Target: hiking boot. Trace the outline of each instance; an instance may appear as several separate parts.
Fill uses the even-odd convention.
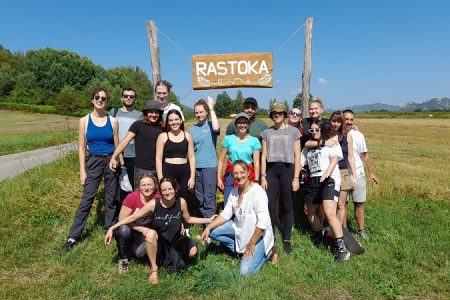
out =
[[[349,259],[350,257],[350,253],[347,249],[343,248],[345,249],[339,249],[336,254],[335,256],[335,260],[339,262],[341,261],[345,261]]]
[[[128,259],[124,258],[126,259],[119,259],[118,266],[119,274],[125,275],[128,271]]]
[[[369,237],[366,231],[363,229],[364,230],[360,230],[359,229],[358,234],[361,238],[366,240],[370,238]]]
[[[75,239],[71,238],[69,238],[64,245],[60,248],[59,252],[62,253],[70,252],[77,243],[77,241]]]
[[[292,251],[292,246],[290,241],[286,240],[284,241],[283,242],[283,247],[284,251],[286,254],[290,254]]]

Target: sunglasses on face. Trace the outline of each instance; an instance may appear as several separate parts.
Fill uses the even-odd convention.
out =
[[[298,113],[296,112],[291,111],[289,112],[290,116],[297,117],[301,117],[301,113]]]
[[[130,98],[131,99],[135,99],[135,95],[131,95],[125,94],[121,97],[124,99]]]
[[[310,133],[314,133],[322,131],[319,129],[321,128],[312,128],[308,130]]]
[[[101,100],[103,102],[107,101],[107,98],[102,96],[103,97],[101,97],[97,95],[97,96],[94,97],[94,99],[98,101],[99,100]]]

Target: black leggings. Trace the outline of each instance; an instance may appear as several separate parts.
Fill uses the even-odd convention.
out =
[[[266,177],[267,185],[267,193],[269,204],[269,210],[273,229],[275,234],[275,224],[276,220],[275,213],[275,203],[278,193],[280,196],[280,208],[281,212],[280,221],[282,225],[281,231],[283,240],[291,240],[291,235],[293,223],[293,212],[292,189],[292,183],[294,176],[294,165],[289,163],[279,162],[267,163]]]
[[[164,177],[171,177],[175,178],[179,186],[179,190],[178,195],[186,200],[187,200],[189,195],[188,192],[188,181],[190,177],[190,167],[189,163],[179,164],[172,164],[163,162],[162,169]]]
[[[129,225],[122,225],[115,231],[115,237],[117,241],[118,252],[119,254],[119,258],[122,259],[134,257],[140,259],[144,259],[146,256],[145,239],[144,235],[139,232],[134,231]]]

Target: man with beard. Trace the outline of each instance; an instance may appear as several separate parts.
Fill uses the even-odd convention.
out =
[[[119,125],[119,141],[122,141],[126,135],[130,127],[134,122],[142,117],[141,111],[136,110],[135,106],[137,99],[137,93],[133,88],[129,87],[125,87],[122,91],[121,101],[123,106],[120,108],[115,108],[110,111],[110,115],[118,119]],[[121,166],[126,168],[129,179],[131,183],[134,183],[134,169],[135,149],[134,140],[132,140],[124,150],[123,153],[124,162],[124,166]],[[128,192],[124,191],[118,187],[118,191],[116,198],[120,204],[123,200],[128,194]],[[117,208],[120,209],[120,206]]]
[[[243,110],[250,118],[250,123],[249,134],[257,138],[261,143],[261,132],[268,128],[267,124],[261,120],[256,118],[256,113],[258,109],[258,104],[256,99],[252,97],[249,97],[244,100],[243,106]],[[236,134],[238,131],[235,125],[234,121],[229,123],[226,131],[226,135]]]

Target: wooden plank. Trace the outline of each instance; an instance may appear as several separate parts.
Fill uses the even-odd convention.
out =
[[[273,88],[273,57],[272,53],[235,53],[231,54],[194,55],[192,55],[192,64],[193,90],[218,89],[237,87],[250,87]]]
[[[160,58],[159,53],[159,47],[157,35],[157,29],[156,25],[154,21],[148,21],[147,23],[148,37],[151,56],[151,63],[152,71],[153,85],[155,85],[161,78]]]
[[[305,37],[304,60],[304,70],[302,76],[302,117],[304,118],[309,117],[310,88],[311,70],[312,43],[312,33],[313,19],[312,17],[308,17],[305,24]]]

